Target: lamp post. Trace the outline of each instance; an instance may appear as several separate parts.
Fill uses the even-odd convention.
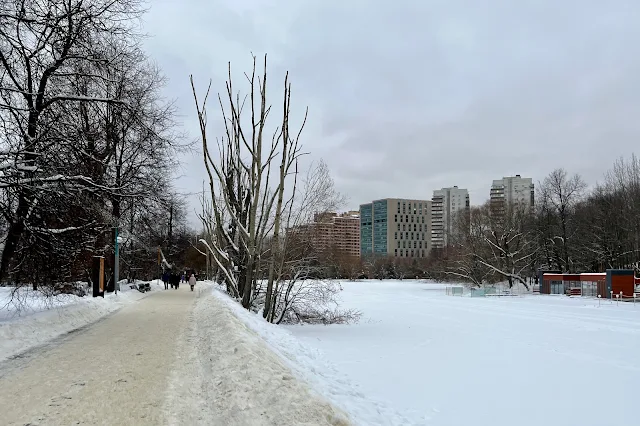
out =
[[[118,227],[115,227],[115,250],[114,280],[114,288],[116,295],[119,289],[119,245],[123,239],[119,236],[119,232]]]

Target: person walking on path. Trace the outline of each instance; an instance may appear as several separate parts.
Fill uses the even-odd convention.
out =
[[[179,288],[180,280],[180,276],[176,273],[174,273],[173,276],[173,280],[174,288],[177,290]]]
[[[162,275],[162,280],[164,284],[165,290],[169,289],[168,288],[169,280],[169,275],[165,270]]]
[[[192,273],[189,279],[189,283],[191,291],[194,291],[194,287],[197,281],[195,276],[196,275]]]

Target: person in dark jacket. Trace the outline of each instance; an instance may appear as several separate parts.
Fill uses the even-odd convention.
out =
[[[173,276],[173,280],[174,288],[177,290],[179,288],[180,280],[180,276],[178,273],[174,273]]]
[[[162,275],[162,280],[164,284],[165,290],[169,289],[168,288],[169,279],[169,275],[168,272],[164,271]]]

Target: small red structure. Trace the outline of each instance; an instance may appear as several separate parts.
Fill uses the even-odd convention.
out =
[[[618,269],[614,270],[607,270],[607,275],[606,280],[607,290],[609,293],[606,297],[611,297],[612,292],[614,297],[621,294],[623,298],[632,298],[635,291],[635,278],[633,270]]]
[[[633,297],[636,283],[640,284],[640,278],[635,278],[633,270],[608,269],[605,273],[586,273],[578,274],[546,273],[542,274],[542,282],[540,293],[545,294],[558,294],[577,295],[594,297],[599,296],[603,298],[611,298],[613,291],[613,298],[620,294],[625,298],[629,298]]]

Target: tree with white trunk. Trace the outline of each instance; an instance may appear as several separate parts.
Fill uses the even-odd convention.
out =
[[[267,134],[267,120],[272,110],[267,99],[267,65],[265,54],[263,72],[257,76],[256,61],[254,56],[252,73],[246,75],[249,85],[249,96],[241,98],[233,89],[230,64],[225,96],[218,95],[218,100],[223,114],[225,133],[218,141],[219,159],[211,155],[207,135],[207,106],[210,85],[201,103],[197,95],[193,76],[191,81],[201,133],[204,162],[209,178],[210,199],[214,223],[210,225],[214,238],[207,244],[231,294],[241,298],[243,307],[249,309],[259,275],[265,238],[270,233],[274,235],[272,249],[277,250],[282,223],[282,213],[286,207],[284,198],[287,184],[293,178],[293,193],[295,193],[295,171],[302,152],[299,143],[299,138],[306,121],[306,115],[299,130],[292,134],[289,128],[291,89],[287,73],[285,77],[281,118],[277,127],[271,134]],[[279,167],[275,180],[271,174],[277,163]],[[242,110],[249,101],[247,114]],[[272,284],[267,289],[268,294]]]
[[[207,103],[210,95],[211,83],[202,98],[198,96],[193,76],[191,80],[197,116],[200,124],[204,164],[209,178],[209,195],[204,201],[201,217],[208,239],[203,239],[202,243],[210,253],[220,276],[231,296],[238,298],[246,309],[261,309],[265,319],[279,324],[292,311],[301,319],[328,317],[327,311],[321,309],[307,317],[310,304],[318,307],[334,299],[335,289],[332,283],[316,280],[306,280],[317,273],[316,254],[298,232],[302,226],[310,223],[314,213],[323,213],[339,205],[342,199],[335,189],[326,164],[322,162],[312,165],[305,177],[299,175],[299,159],[303,154],[300,139],[307,117],[306,109],[299,126],[293,132],[290,127],[291,107],[291,82],[285,73],[280,113],[274,112],[268,102],[267,65],[265,54],[262,70],[258,75],[254,56],[252,72],[245,75],[248,85],[248,95],[242,96],[233,88],[230,65],[225,95],[217,95],[224,122],[224,135],[217,140],[217,156],[212,152],[208,137]],[[273,114],[278,114],[275,126],[270,126],[268,122]],[[333,319],[344,317],[336,314]]]

